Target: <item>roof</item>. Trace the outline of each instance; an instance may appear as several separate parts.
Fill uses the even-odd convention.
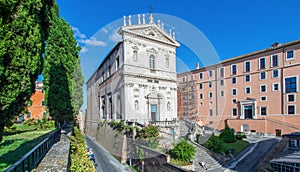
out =
[[[194,69],[194,70],[182,73],[180,74],[183,74],[193,72],[199,71],[204,69],[205,68],[213,67],[216,66],[233,61],[238,60],[252,56],[268,52],[276,50],[290,46],[298,44],[300,44],[300,39],[297,40],[282,44],[277,44],[277,46],[274,46],[260,50],[246,54],[242,55],[227,59],[215,64],[203,67],[198,69]]]
[[[276,159],[271,160],[270,162],[273,163],[280,163],[284,162],[293,163],[300,163],[300,151],[296,151],[298,152],[295,152],[291,154],[289,154],[283,157]]]

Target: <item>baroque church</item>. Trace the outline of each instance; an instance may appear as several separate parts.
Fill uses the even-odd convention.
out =
[[[169,30],[169,33],[165,33],[164,24],[158,20],[155,24],[152,13],[150,13],[148,22],[145,18],[145,15],[138,15],[138,23],[133,24],[131,20],[131,16],[125,17],[123,23],[118,32],[122,36],[122,40],[113,47],[98,68],[87,82],[87,128],[90,122],[97,122],[100,120],[117,120],[134,121],[143,125],[152,124],[156,122],[169,121],[177,121],[177,86],[176,63],[176,49],[180,45],[175,39],[175,33]]]

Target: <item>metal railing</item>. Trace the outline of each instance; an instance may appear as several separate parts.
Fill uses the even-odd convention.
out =
[[[43,158],[52,146],[52,145],[58,141],[61,132],[61,128],[59,128],[47,138],[45,139],[31,150],[26,154],[19,160],[7,169],[5,172],[22,172],[29,171],[29,172],[35,168],[36,168],[39,163]]]

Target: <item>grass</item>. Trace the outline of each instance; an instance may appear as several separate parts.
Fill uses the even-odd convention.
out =
[[[235,155],[241,151],[249,145],[249,142],[242,140],[237,140],[236,142],[232,143],[224,143],[224,145],[227,150],[229,149],[233,149],[234,151],[234,155]]]
[[[12,132],[6,133],[4,133],[3,140],[0,144],[0,171],[3,171],[10,166],[20,159],[20,158],[33,148],[43,140],[49,135],[51,130],[52,131],[56,129],[55,128],[45,129],[37,129],[37,126],[28,126],[20,124],[17,124],[17,130]]]
[[[177,166],[184,166],[191,165],[191,163],[190,162],[186,162],[178,160],[171,158],[170,159],[170,163]]]

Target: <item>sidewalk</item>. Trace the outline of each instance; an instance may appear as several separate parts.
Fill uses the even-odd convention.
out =
[[[71,123],[69,124],[68,124],[61,130],[61,134],[60,139],[57,143],[54,144],[43,159],[35,170],[36,171],[51,172],[55,171],[56,172],[65,172],[69,171],[68,168],[69,151],[70,147],[70,140],[68,136],[71,134],[73,124]]]

